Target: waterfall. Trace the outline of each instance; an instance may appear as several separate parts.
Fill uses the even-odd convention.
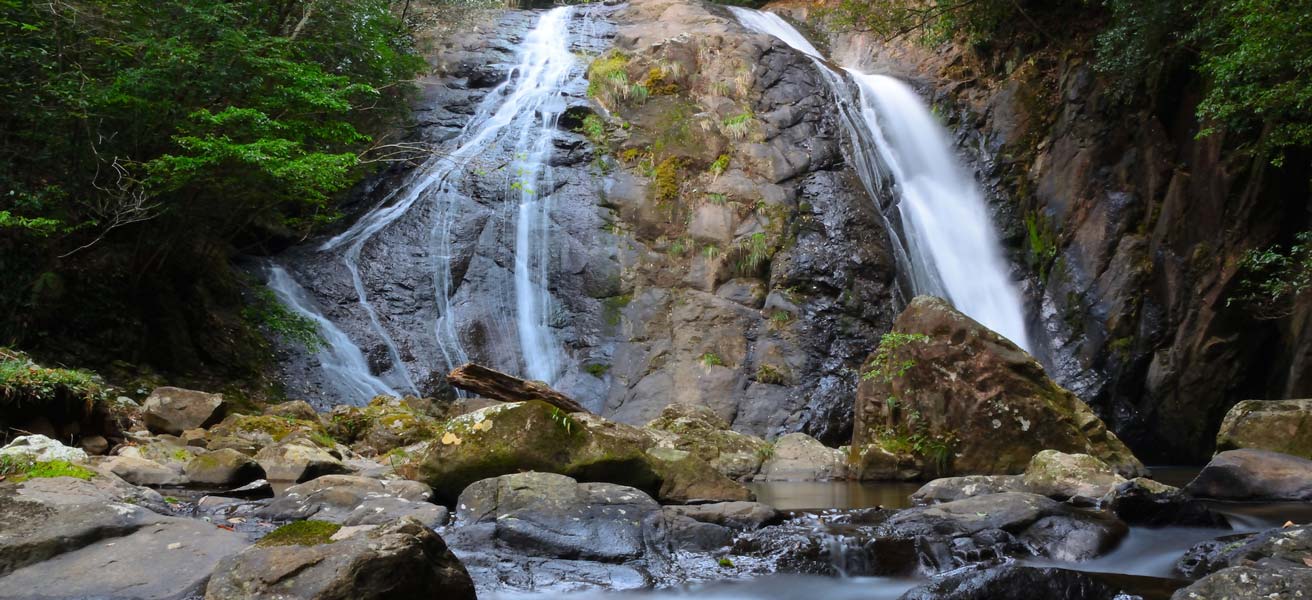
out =
[[[842,77],[827,65],[818,50],[801,33],[777,15],[741,8],[730,8],[739,21],[749,29],[773,36],[812,58],[839,103],[839,114],[853,142],[857,172],[871,196],[878,199],[879,175],[885,173],[892,184],[905,239],[906,257],[898,256],[900,266],[908,267],[915,293],[945,297],[963,312],[1024,348],[1029,348],[1020,293],[1010,280],[997,236],[988,215],[981,189],[952,152],[946,132],[911,88],[892,77],[863,73],[851,68],[843,69],[857,87],[858,110],[852,110],[849,88],[836,82]],[[877,165],[862,164],[877,158]]]
[[[370,398],[379,395],[398,396],[399,392],[372,374],[365,356],[350,338],[319,311],[304,289],[298,284],[287,270],[276,264],[270,266],[267,286],[286,308],[314,323],[324,342],[314,355],[328,382],[341,397]]]

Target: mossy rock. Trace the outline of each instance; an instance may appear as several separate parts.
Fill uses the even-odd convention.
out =
[[[649,464],[644,451],[651,441],[635,429],[588,415],[571,415],[540,401],[504,404],[483,409],[453,419],[441,427],[419,466],[419,479],[432,487],[437,501],[453,504],[465,487],[479,480],[524,471],[536,471],[563,474],[582,481],[608,482],[632,486],[655,494],[661,481]]]
[[[259,447],[303,437],[322,447],[329,448],[335,447],[335,442],[320,422],[272,415],[231,415],[211,429],[211,439],[226,438],[234,438],[247,441]]]
[[[407,446],[433,438],[440,427],[439,421],[431,416],[433,412],[440,412],[432,403],[412,398],[402,399],[380,396],[364,407],[339,406],[333,409],[328,418],[328,431],[336,440],[349,445],[357,452],[370,456],[384,455],[395,448]]]
[[[756,474],[771,451],[771,444],[762,439],[730,430],[727,423],[707,407],[673,403],[665,407],[657,418],[647,424],[647,429],[656,432],[661,445],[688,452],[731,479],[741,480]]]
[[[310,546],[331,543],[331,537],[342,528],[340,524],[325,521],[308,520],[293,522],[279,527],[259,540],[256,545],[261,547],[284,546]]]
[[[685,504],[690,503],[748,501],[755,499],[746,487],[727,477],[702,460],[685,451],[668,448],[651,448],[647,452],[653,468],[661,478],[661,485],[656,498],[663,503]]]
[[[1227,412],[1217,436],[1216,444],[1218,452],[1244,448],[1267,450],[1312,460],[1312,399],[1293,400],[1247,400],[1238,403]]]

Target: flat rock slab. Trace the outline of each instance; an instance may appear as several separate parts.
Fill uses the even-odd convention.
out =
[[[242,550],[250,542],[245,536],[219,528],[203,521],[159,516],[156,521],[122,537],[109,538],[19,569],[0,579],[0,598],[53,599],[73,598],[167,600],[186,598],[200,592],[219,561]]]

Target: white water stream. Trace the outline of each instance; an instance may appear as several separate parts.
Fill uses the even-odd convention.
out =
[[[883,173],[891,180],[906,243],[906,255],[897,258],[910,272],[914,293],[936,295],[950,300],[958,309],[1028,350],[1029,344],[1020,294],[1008,275],[1008,270],[979,186],[954,155],[946,132],[910,87],[892,77],[863,73],[852,68],[843,69],[858,88],[855,111],[852,105],[852,93],[840,74],[829,66],[817,48],[796,29],[776,14],[731,6],[734,15],[747,28],[773,36],[811,57],[832,91],[854,149],[856,169],[872,198],[877,198]]]

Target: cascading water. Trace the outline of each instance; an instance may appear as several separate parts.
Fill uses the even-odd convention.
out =
[[[567,86],[583,87],[584,70],[572,50],[571,20],[583,7],[561,7],[543,13],[518,46],[505,81],[484,95],[461,130],[373,209],[345,231],[320,245],[318,253],[340,259],[364,328],[353,330],[372,340],[374,363],[391,363],[385,377],[403,392],[418,393],[416,378],[470,361],[470,351],[462,340],[461,329],[479,318],[489,338],[480,346],[482,361],[532,379],[554,382],[562,370],[560,349],[551,330],[552,300],[547,284],[552,244],[552,191],[556,186],[550,161]],[[470,305],[468,298],[457,298],[460,281],[452,266],[461,250],[467,258],[471,241],[471,220],[493,214],[486,245],[500,252],[513,247],[507,278],[488,275],[482,312],[461,309]],[[380,274],[392,279],[401,276],[432,281],[433,315],[429,340],[416,339],[414,330],[392,322],[397,303],[413,301],[380,291]],[[492,212],[470,200],[471,188],[505,196]],[[427,240],[414,240],[404,253],[393,247],[401,238],[414,239],[418,230],[426,232]],[[597,34],[590,18],[580,24],[584,37]],[[513,306],[499,307],[502,297],[514,297]],[[514,225],[502,235],[501,224]]]
[[[892,181],[907,251],[898,261],[909,270],[915,293],[936,295],[949,300],[960,310],[1024,348],[1030,349],[1020,295],[1007,275],[1007,269],[979,187],[953,155],[945,132],[912,89],[894,78],[844,69],[859,90],[857,109],[853,110],[848,86],[842,83],[841,76],[826,64],[820,52],[802,34],[776,14],[734,7],[732,12],[745,27],[775,37],[812,58],[839,103],[839,113],[852,141],[856,169],[872,198],[877,198],[883,173]]]
[[[319,311],[304,289],[298,284],[287,270],[278,265],[270,265],[268,285],[284,306],[314,323],[323,342],[316,352],[316,358],[329,384],[339,396],[368,398],[378,395],[399,395],[396,390],[372,374],[365,356],[346,334]]]

